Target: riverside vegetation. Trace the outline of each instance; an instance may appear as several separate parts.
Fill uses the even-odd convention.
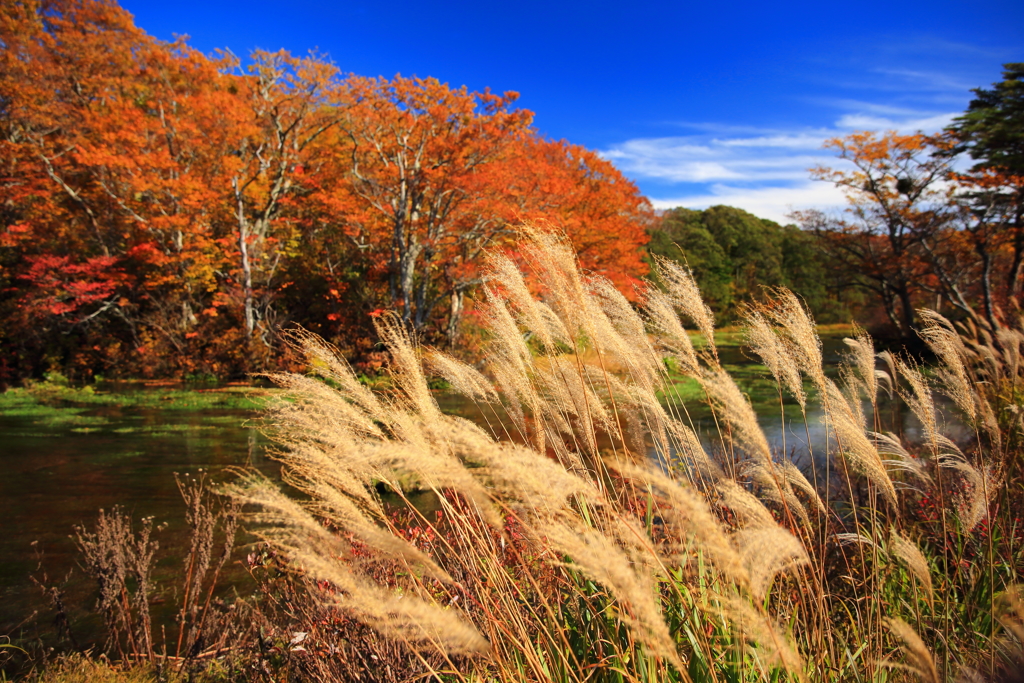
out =
[[[330,346],[309,333],[294,337],[309,361],[310,373],[272,375],[290,399],[276,402],[267,418],[291,493],[257,475],[242,473],[218,507],[201,484],[182,484],[195,536],[188,558],[177,634],[154,634],[148,618],[146,567],[152,556],[147,522],[135,533],[122,513],[102,515],[95,531],[78,531],[87,566],[101,579],[101,608],[110,629],[108,650],[122,665],[107,665],[78,656],[50,664],[43,680],[152,679],[544,681],[1018,681],[1024,638],[1024,597],[1020,589],[1022,529],[1020,325],[992,329],[970,319],[958,329],[939,314],[921,310],[922,337],[939,361],[933,369],[891,352],[876,354],[870,336],[858,330],[837,379],[825,375],[816,328],[798,298],[783,288],[744,312],[747,340],[775,379],[780,409],[806,416],[816,397],[829,443],[798,464],[769,445],[749,403],[718,359],[712,318],[689,271],[667,260],[655,263],[664,289],[643,289],[639,312],[605,279],[583,273],[569,244],[558,236],[525,228],[521,247],[531,278],[506,256],[490,256],[486,322],[491,334],[484,371],[415,342],[397,317],[380,317],[377,328],[390,353],[390,389],[369,390]],[[265,538],[245,559],[259,587],[256,596],[227,604],[212,593],[243,508],[245,524]],[[698,382],[715,419],[710,444],[697,438],[684,402],[673,400],[667,365]],[[438,375],[481,407],[481,424],[442,413],[427,383]],[[915,430],[884,432],[883,394],[905,402],[917,422]],[[943,429],[950,413],[970,431],[958,444]],[[699,329],[708,343],[695,349],[683,324]]]

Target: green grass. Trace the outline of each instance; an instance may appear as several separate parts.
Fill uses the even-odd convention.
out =
[[[191,432],[215,429],[216,427],[212,425],[176,424],[169,424],[165,425],[149,425],[137,427],[120,427],[113,430],[117,434],[132,434],[159,437],[169,435],[174,433]]]
[[[753,360],[754,356],[744,345],[744,334],[741,329],[729,328],[715,331],[715,344],[722,359],[722,366],[747,396],[758,415],[778,413],[778,388],[767,367]],[[669,377],[666,390],[658,393],[659,399],[666,403],[682,403],[699,413],[706,408],[702,405],[705,399],[704,393],[697,381],[678,372],[670,360],[668,364]],[[837,340],[852,334],[852,327],[848,325],[819,326],[819,335],[822,339]],[[692,333],[691,338],[695,348],[699,350],[706,346],[704,335]],[[816,401],[816,393],[810,380],[804,382],[804,388],[810,402]],[[796,405],[796,401],[787,392],[783,401],[788,405]]]
[[[187,681],[198,683],[223,683],[234,680],[245,680],[240,672],[229,669],[221,661],[213,660],[198,669],[185,672],[178,671],[173,667],[166,667],[161,670],[147,664],[119,665],[84,655],[76,654],[59,658],[46,666],[43,670],[27,676],[24,680],[30,683],[177,683]]]
[[[11,417],[29,418],[34,425],[50,427],[71,427],[77,430],[98,428],[106,425],[110,422],[101,416],[83,415],[85,408],[69,406],[57,406],[41,403],[30,396],[21,394],[22,390],[14,389],[0,395],[0,415]]]
[[[38,382],[23,388],[10,389],[0,395],[0,414],[15,417],[33,417],[45,420],[73,419],[58,417],[74,415],[92,408],[105,407],[163,410],[170,411],[230,410],[254,411],[262,409],[274,391],[249,387],[232,387],[197,390],[169,389],[154,389],[126,392],[118,392],[98,390],[91,386],[79,388],[64,386],[47,382]]]

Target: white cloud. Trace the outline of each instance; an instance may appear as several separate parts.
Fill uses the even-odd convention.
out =
[[[896,84],[920,90],[931,91],[956,91],[964,94],[977,85],[967,81],[953,77],[945,73],[904,69],[880,68],[873,70],[877,73],[892,77]]]
[[[715,138],[712,142],[718,145],[729,147],[777,147],[795,149],[821,149],[822,135],[805,133],[803,134],[786,134],[759,136],[758,137],[725,139]]]
[[[937,132],[951,123],[958,113],[942,113],[929,116],[899,120],[888,117],[881,117],[862,114],[845,114],[836,123],[837,127],[850,130],[870,130],[883,131],[894,130],[906,134],[921,131],[929,133]]]
[[[806,179],[808,167],[828,162],[832,157],[826,153],[808,154],[808,150],[820,150],[825,135],[797,133],[799,134],[707,139],[703,136],[636,139],[621,143],[603,151],[602,155],[630,175],[676,183],[705,183],[718,181],[757,182]]]
[[[801,183],[786,187],[746,188],[721,184],[712,185],[706,193],[666,198],[652,198],[652,203],[657,210],[679,207],[702,209],[716,205],[726,205],[741,208],[755,215],[784,224],[793,221],[788,215],[795,211],[814,209],[829,211],[839,211],[847,206],[844,194],[829,183],[806,180]]]
[[[908,117],[920,117],[929,113],[921,109],[890,104],[870,102],[861,100],[844,98],[808,98],[809,102],[841,110]]]
[[[720,204],[736,206],[761,216],[785,223],[791,211],[813,208],[836,209],[846,206],[842,193],[828,183],[810,180],[809,168],[820,166],[840,167],[846,164],[821,146],[830,138],[842,137],[856,130],[912,132],[938,132],[958,114],[847,99],[828,102],[840,110],[831,127],[786,130],[728,126],[711,123],[686,125],[696,134],[680,136],[632,139],[613,145],[601,152],[627,175],[641,182],[649,180],[658,188],[649,192],[656,208],[680,206],[699,208]]]

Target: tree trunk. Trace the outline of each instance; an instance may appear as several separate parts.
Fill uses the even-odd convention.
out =
[[[913,330],[916,318],[909,287],[906,282],[901,282],[898,293],[902,311],[902,317],[901,332],[904,337],[909,337]]]
[[[451,294],[451,303],[450,314],[447,326],[446,335],[449,348],[454,348],[457,341],[459,328],[463,311],[464,303],[464,291],[459,287],[455,287]]]
[[[412,319],[415,294],[415,283],[416,265],[422,248],[413,237],[408,242],[405,248],[399,255],[399,283],[402,299],[403,313],[402,318],[407,325]]]
[[[901,322],[896,310],[896,300],[891,289],[887,284],[883,282],[880,293],[884,310],[888,319],[897,330],[901,332]]]
[[[982,292],[982,304],[985,317],[993,330],[998,329],[996,312],[992,292],[992,259],[987,249],[979,247],[976,251],[978,252],[982,262],[981,282]]]
[[[233,182],[237,202],[238,242],[241,257],[243,301],[246,338],[251,340],[255,326],[255,316],[252,281],[252,270],[249,256],[248,245],[249,227],[245,212],[243,197],[236,178]]]
[[[1024,190],[1017,197],[1017,205],[1018,209],[1015,216],[1013,225],[1014,233],[1014,246],[1012,263],[1007,275],[1007,296],[1012,299],[1019,297],[1022,286],[1022,275],[1024,275],[1024,212],[1022,208],[1024,204]]]

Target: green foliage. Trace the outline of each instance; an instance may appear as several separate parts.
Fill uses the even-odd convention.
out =
[[[963,140],[963,146],[978,163],[977,167],[993,167],[1015,175],[1024,175],[1024,63],[1006,63],[1003,72],[1004,80],[993,85],[992,89],[977,88],[973,90],[977,97],[971,102],[966,113],[955,119],[955,123],[949,128]]]
[[[154,410],[186,411],[207,410],[257,410],[265,407],[267,399],[274,391],[249,387],[227,387],[211,390],[158,389],[128,392],[97,391],[92,385],[79,388],[45,382],[31,383],[26,387],[10,389],[0,394],[0,414],[10,416],[33,417],[41,424],[54,425],[106,425],[104,418],[81,415],[86,409],[103,406],[140,408]]]
[[[764,287],[785,286],[801,295],[817,318],[827,323],[841,320],[846,309],[830,299],[827,269],[815,236],[792,225],[783,226],[734,207],[717,206],[701,211],[679,208],[668,211],[650,231],[649,253],[685,264],[692,270],[703,295],[721,323],[737,319],[741,304],[760,299]]]

